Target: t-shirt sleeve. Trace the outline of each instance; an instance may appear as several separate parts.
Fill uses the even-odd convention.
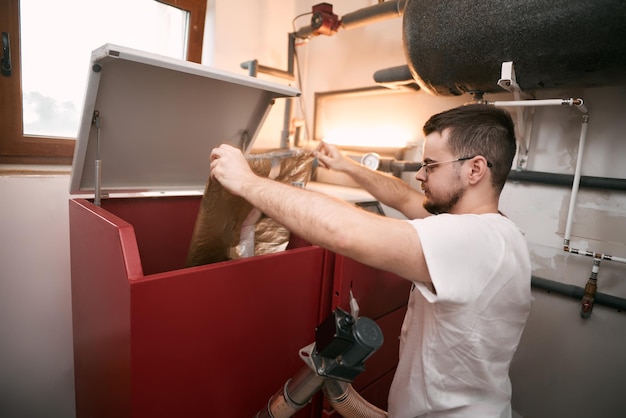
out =
[[[479,216],[443,214],[409,221],[414,227],[421,242],[426,262],[434,289],[434,293],[426,284],[415,282],[416,286],[426,299],[432,302],[470,303],[478,297],[497,270],[503,259],[505,246],[501,234],[497,233],[489,222],[485,222]]]

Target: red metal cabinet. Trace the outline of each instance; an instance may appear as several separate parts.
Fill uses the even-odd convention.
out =
[[[100,208],[83,199],[70,200],[70,224],[77,417],[252,417],[267,401],[303,364],[297,354],[299,349],[314,341],[314,329],[328,312],[330,271],[325,264],[326,251],[314,246],[291,249],[281,253],[184,269],[184,252],[190,240],[199,198],[105,199]],[[307,407],[296,416],[311,416],[312,407]]]
[[[361,315],[374,319],[383,330],[385,343],[367,362],[365,372],[357,377],[353,385],[364,398],[386,410],[387,395],[397,360],[398,340],[410,284],[403,279],[296,240],[295,245],[305,245],[280,253],[183,269],[200,197],[104,199],[101,208],[84,199],[70,200],[70,225],[77,417],[211,416],[252,417],[282,385],[304,365],[296,353],[314,340],[315,328],[336,306],[349,311],[349,290],[359,302]],[[323,413],[317,400],[298,413],[297,417],[329,416],[329,410]]]

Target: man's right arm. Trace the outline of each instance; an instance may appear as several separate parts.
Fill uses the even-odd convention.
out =
[[[304,189],[256,175],[239,149],[229,145],[222,145],[212,150],[210,158],[211,181],[217,181],[228,191],[243,198],[266,215],[278,222],[291,232],[314,244],[375,268],[391,272],[412,281],[430,281],[430,277],[417,231],[411,223],[403,220],[380,216],[360,209],[341,199]]]
[[[431,215],[422,207],[423,194],[413,188],[399,178],[370,169],[349,158],[344,157],[342,153],[333,145],[322,143],[316,151],[315,155],[323,167],[341,172],[348,175],[360,186],[382,203],[399,211],[410,219],[422,218]]]

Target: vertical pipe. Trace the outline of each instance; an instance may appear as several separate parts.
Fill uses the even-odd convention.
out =
[[[582,160],[588,127],[589,115],[585,114],[583,117],[580,136],[576,166],[569,206],[564,239],[564,250],[569,252],[569,245],[576,201],[579,188],[582,168]]]
[[[289,148],[289,138],[290,128],[293,111],[293,98],[285,98],[285,107],[283,119],[283,128],[281,133],[280,148]],[[293,32],[288,35],[288,72],[295,77],[295,46],[296,36]]]

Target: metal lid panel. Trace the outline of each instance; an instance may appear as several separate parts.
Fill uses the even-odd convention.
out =
[[[95,166],[98,159],[101,163],[101,194],[203,190],[209,175],[209,155],[212,148],[222,143],[228,143],[246,150],[250,148],[275,98],[300,95],[296,89],[246,76],[241,76],[200,65],[110,45],[107,45],[93,52],[89,79],[70,181],[70,194],[93,193],[96,181]],[[99,130],[94,122],[94,111],[99,117]]]

